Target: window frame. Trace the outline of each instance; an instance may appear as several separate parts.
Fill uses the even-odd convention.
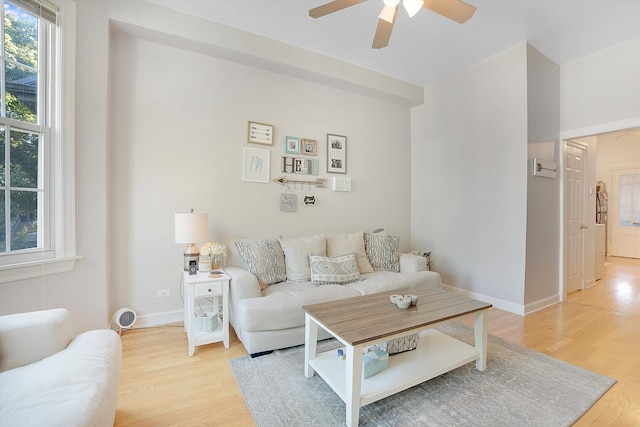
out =
[[[19,251],[0,255],[0,283],[13,281],[72,271],[76,260],[83,257],[76,255],[75,194],[75,116],[76,6],[72,0],[58,0],[51,4],[58,8],[58,16],[57,23],[47,27],[50,49],[39,45],[39,55],[51,53],[51,58],[47,58],[49,69],[43,75],[47,80],[38,82],[52,101],[46,120],[51,131],[43,134],[41,166],[44,170],[43,198],[42,202],[46,209],[46,214],[42,216],[42,235],[44,248]],[[8,0],[20,7],[24,7],[19,0]]]

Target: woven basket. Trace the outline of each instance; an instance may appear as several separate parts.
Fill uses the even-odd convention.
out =
[[[201,332],[213,332],[217,328],[219,320],[218,315],[211,312],[212,313],[206,313],[202,316],[198,316],[198,330]]]
[[[413,350],[417,347],[419,339],[419,333],[415,333],[395,339],[384,342],[386,343],[385,349],[390,355]]]

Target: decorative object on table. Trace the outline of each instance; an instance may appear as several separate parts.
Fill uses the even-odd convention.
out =
[[[416,305],[418,301],[419,297],[417,295],[411,294],[405,294],[404,297],[406,298],[410,298],[411,300],[411,305]]]
[[[397,304],[397,300],[399,300],[403,298],[403,296],[398,294],[392,294],[394,295],[390,295],[390,302],[395,305]]]
[[[219,243],[213,242],[209,242],[200,247],[200,255],[201,259],[204,257],[210,261],[210,270],[217,270],[222,268],[223,259],[227,254],[225,245]]]
[[[212,268],[211,269],[212,262],[210,258],[205,256],[202,256],[202,252],[199,258],[198,270],[202,272],[210,272]],[[202,251],[202,247],[201,250]]]
[[[346,174],[347,169],[346,167],[347,141],[347,137],[345,136],[331,134],[327,134],[327,173],[337,173]]]
[[[244,148],[243,159],[243,181],[261,183],[269,183],[270,173],[270,150],[248,148]]]
[[[362,371],[363,379],[366,379],[386,369],[389,365],[389,353],[386,351],[376,346],[374,346],[367,352],[363,356],[363,367]]]
[[[285,139],[285,150],[284,148],[285,153],[290,154],[300,154],[300,138],[298,137],[286,136]]]
[[[274,126],[272,125],[261,123],[249,121],[248,124],[248,143],[254,143],[268,145],[272,145],[273,143]]]
[[[301,141],[301,154],[311,156],[316,156],[317,154],[317,140],[304,138]]]
[[[297,179],[290,179],[284,176],[278,178],[273,180],[281,185],[288,187],[290,183],[312,186],[319,188],[326,188],[326,179],[315,179],[310,181]]]
[[[381,347],[387,351],[391,355],[408,351],[415,350],[417,347],[419,339],[419,333],[416,333],[408,335],[402,337],[386,341],[381,344]]]
[[[280,200],[280,210],[286,212],[295,212],[297,207],[297,195],[290,193],[281,193]]]
[[[400,298],[395,300],[396,305],[400,308],[402,309],[406,309],[410,307],[411,305],[411,298],[404,296],[403,296]]]
[[[175,243],[187,244],[184,253],[184,260],[183,267],[185,271],[189,271],[190,261],[195,261],[196,267],[199,260],[199,251],[197,247],[198,242],[206,241],[208,237],[208,214],[204,213],[194,213],[194,209],[190,209],[190,213],[181,213],[175,214]]]
[[[282,156],[281,171],[285,173],[290,173],[306,175],[319,175],[319,160],[317,159],[302,158],[296,157]]]

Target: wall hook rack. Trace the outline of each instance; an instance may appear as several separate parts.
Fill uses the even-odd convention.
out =
[[[326,179],[302,180],[290,179],[284,176],[280,177],[273,180],[281,185],[286,186],[291,183],[296,184],[307,184],[310,186],[312,185],[318,188],[326,188]]]

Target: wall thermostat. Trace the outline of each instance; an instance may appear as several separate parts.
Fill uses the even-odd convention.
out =
[[[333,177],[333,185],[332,189],[335,191],[351,191],[351,178],[345,177]]]

